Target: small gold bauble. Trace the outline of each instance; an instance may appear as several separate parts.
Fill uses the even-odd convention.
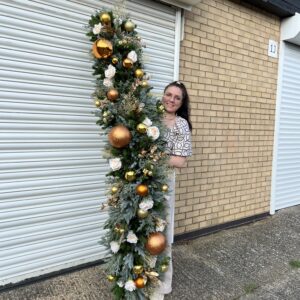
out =
[[[118,62],[118,58],[117,57],[113,57],[112,59],[112,63],[115,64],[119,63]]]
[[[101,104],[100,100],[96,99],[98,100],[95,100],[95,106],[99,108],[101,105]]]
[[[138,186],[137,184],[136,191],[136,192],[138,195],[143,197],[148,195],[149,191],[148,186],[144,184],[139,184]]]
[[[142,69],[136,69],[135,72],[135,76],[138,78],[142,78],[144,75],[144,73]]]
[[[127,20],[124,25],[125,30],[128,32],[130,32],[134,30],[135,29],[135,25],[131,20]]]
[[[116,194],[118,192],[118,188],[115,186],[114,185],[111,189],[111,192],[112,194]]]
[[[130,182],[135,180],[136,176],[136,175],[135,171],[127,171],[125,174],[125,179]]]
[[[131,134],[129,130],[125,126],[121,125],[117,125],[111,129],[108,135],[108,138],[109,142],[113,147],[118,148],[122,148],[126,146],[130,143],[131,139]]]
[[[112,43],[108,40],[102,38],[97,40],[96,40],[93,45],[92,51],[95,57],[98,58],[107,58],[111,56],[113,52],[113,48]]]
[[[136,129],[138,132],[143,134],[147,132],[147,126],[145,124],[141,123],[139,123],[136,128]]]
[[[145,88],[148,87],[148,82],[145,80],[144,80],[141,82],[141,86]]]
[[[141,265],[135,265],[133,268],[134,275],[135,274],[141,274],[143,271],[143,266]]]
[[[112,282],[115,281],[116,277],[112,275],[108,275],[107,277],[108,281]]]
[[[126,231],[125,230],[124,228],[119,228],[119,233],[122,234]]]
[[[137,288],[144,288],[145,286],[145,281],[143,277],[139,277],[134,281]]]
[[[151,177],[152,175],[153,177],[153,172],[152,171],[148,171],[148,174],[147,175]]]
[[[133,64],[133,61],[131,59],[127,58],[126,57],[123,61],[123,66],[128,69],[132,68]]]
[[[167,264],[163,264],[163,266],[162,264],[160,268],[162,272],[166,272],[168,269],[168,265]]]
[[[166,238],[163,234],[159,232],[155,232],[150,234],[147,241],[145,245],[145,247],[151,255],[157,255],[164,251],[164,250],[166,247]]]
[[[100,17],[100,19],[101,23],[106,24],[106,25],[110,23],[111,21],[111,16],[107,13],[102,13]]]
[[[146,210],[140,209],[140,207],[137,211],[137,216],[141,219],[142,219],[146,218],[149,214],[150,213]]]
[[[109,89],[107,93],[107,97],[109,100],[113,102],[117,100],[119,96],[119,93],[117,89],[113,88],[112,88],[110,89]]]
[[[161,189],[163,192],[167,192],[168,190],[168,186],[169,185],[166,184],[162,185]]]
[[[108,112],[106,111],[105,110],[102,114],[103,117],[107,117],[108,116]]]
[[[162,104],[157,107],[157,108],[159,112],[163,113],[165,110],[164,106]]]

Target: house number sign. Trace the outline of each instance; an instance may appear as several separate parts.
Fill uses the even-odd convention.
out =
[[[278,42],[277,42],[273,40],[269,40],[268,52],[268,56],[277,58],[278,56]]]

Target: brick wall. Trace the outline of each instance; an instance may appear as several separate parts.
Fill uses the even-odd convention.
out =
[[[181,170],[177,177],[175,230],[176,234],[195,230],[269,211],[271,180],[274,125],[278,59],[269,57],[267,53],[269,39],[279,40],[280,19],[275,16],[240,1],[218,0],[202,0],[192,11],[185,13],[184,39],[181,44],[180,79],[187,84],[191,96],[192,120],[194,128],[193,133],[193,155],[189,160],[188,167]]]

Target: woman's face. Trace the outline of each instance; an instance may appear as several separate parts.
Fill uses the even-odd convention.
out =
[[[166,112],[170,113],[175,114],[182,104],[182,92],[180,88],[175,86],[171,86],[167,88],[163,96],[162,101]]]

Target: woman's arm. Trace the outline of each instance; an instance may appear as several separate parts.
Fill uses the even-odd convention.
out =
[[[186,166],[187,161],[186,157],[180,156],[171,155],[169,161],[169,163],[168,163],[170,167],[182,168]]]

